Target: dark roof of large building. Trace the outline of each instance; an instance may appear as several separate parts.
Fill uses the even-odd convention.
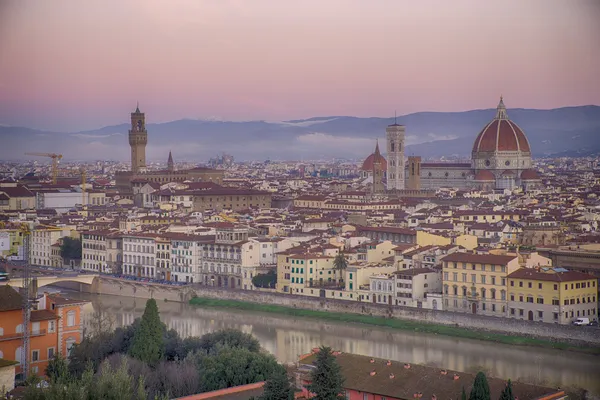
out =
[[[592,275],[577,271],[555,272],[543,272],[533,268],[521,268],[508,275],[509,278],[520,279],[539,280],[543,281],[562,282],[580,281],[589,280],[594,280],[597,278]]]
[[[52,311],[47,310],[43,309],[45,310],[33,310],[32,309],[30,318],[31,322],[35,322],[47,320],[53,320],[58,319],[58,315],[52,312]]]
[[[517,257],[516,255],[505,255],[483,254],[466,253],[460,252],[456,252],[446,256],[441,260],[444,262],[465,262],[470,263],[489,264],[504,265],[511,261]]]
[[[22,308],[23,299],[19,292],[11,287],[10,285],[4,285],[0,287],[0,311],[6,311],[21,310]]]
[[[336,356],[337,361],[341,367],[345,381],[344,388],[391,398],[408,400],[418,397],[425,399],[437,398],[442,399],[460,399],[463,386],[468,394],[475,379],[475,374],[445,370],[433,367],[382,360],[360,355],[341,353]],[[561,391],[551,388],[513,382],[513,391],[515,398],[524,399],[537,399],[543,396],[555,394]],[[491,398],[498,399],[507,382],[502,379],[488,377]],[[311,364],[316,360],[316,355],[312,355],[300,361],[304,364]]]

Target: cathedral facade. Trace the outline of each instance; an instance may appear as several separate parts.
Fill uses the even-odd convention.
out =
[[[394,123],[386,128],[388,158],[387,173],[387,190],[391,192],[404,189],[413,190],[425,190],[446,187],[465,189],[473,188],[486,190],[501,189],[512,189],[518,187],[530,189],[540,184],[538,173],[532,168],[531,147],[523,130],[508,118],[506,109],[502,97],[496,109],[496,115],[478,134],[473,145],[470,163],[422,163],[421,157],[415,156],[408,157],[408,162],[404,162],[404,145],[405,127]],[[373,168],[371,164],[366,166]]]

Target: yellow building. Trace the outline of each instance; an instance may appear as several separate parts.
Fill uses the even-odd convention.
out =
[[[508,317],[512,318],[551,323],[564,324],[569,324],[578,317],[587,317],[591,321],[597,318],[597,278],[581,272],[538,268],[520,268],[508,276]]]
[[[17,256],[22,253],[23,239],[23,232],[19,229],[12,228],[14,229],[4,229],[0,230],[3,234],[8,234],[9,238],[8,237],[9,249],[7,250],[0,250],[0,256],[4,257],[13,256]]]
[[[416,243],[420,246],[443,246],[451,244],[451,240],[449,237],[445,237],[440,235],[433,234],[422,230],[416,230]]]
[[[333,262],[335,257],[327,256],[320,254],[315,254],[304,253],[289,256],[290,274],[290,293],[295,294],[304,294],[305,288],[309,288],[314,286],[319,287],[331,285],[338,281],[339,277],[339,272],[334,270],[334,266]]]
[[[443,265],[443,285],[444,309],[450,311],[496,316],[506,316],[507,304],[507,276],[519,268],[519,258],[515,255],[505,255],[458,253],[452,253],[442,259]]]

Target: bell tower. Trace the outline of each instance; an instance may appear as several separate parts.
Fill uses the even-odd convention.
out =
[[[131,128],[129,131],[129,142],[131,150],[131,171],[134,173],[144,172],[146,168],[146,155],[145,151],[148,139],[145,124],[145,114],[139,111],[139,104],[136,108],[135,112],[131,113]]]
[[[388,191],[399,190],[403,190],[405,187],[405,161],[404,152],[405,130],[405,126],[396,123],[396,117],[393,123],[386,128],[387,146],[387,185]]]

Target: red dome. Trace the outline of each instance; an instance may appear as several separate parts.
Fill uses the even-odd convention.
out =
[[[491,171],[487,170],[482,170],[478,171],[474,178],[475,181],[495,181],[495,177]]]
[[[523,131],[513,122],[508,119],[503,101],[501,99],[497,109],[496,117],[481,131],[474,142],[473,153],[479,152],[514,151],[518,151],[530,153],[530,147],[527,139]]]
[[[540,179],[538,174],[537,171],[536,171],[532,169],[526,169],[528,170],[524,170],[521,174],[521,179],[524,180],[538,180]]]
[[[373,165],[376,158],[376,153],[373,153],[367,157],[364,161],[361,169],[364,171],[372,171],[373,169]],[[383,171],[387,171],[387,162],[385,158],[380,154],[379,153],[378,157],[380,164],[381,162],[381,167]]]

